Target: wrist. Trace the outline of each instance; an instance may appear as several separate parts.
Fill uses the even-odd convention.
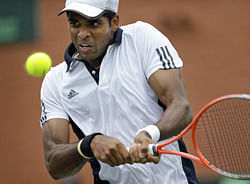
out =
[[[103,135],[100,133],[94,133],[92,134],[91,134],[87,136],[80,140],[77,146],[77,150],[80,155],[84,158],[86,159],[90,159],[94,157],[94,155],[91,149],[91,146],[90,145],[95,136],[99,135]]]
[[[139,130],[136,134],[136,135],[142,132],[144,132],[148,135],[149,135],[152,140],[156,143],[159,141],[160,137],[160,132],[159,128],[155,125],[149,125]]]
[[[137,131],[139,132],[135,135],[142,134],[142,135],[147,137],[151,139],[152,139],[152,138],[148,132],[144,130],[140,130],[142,131]]]

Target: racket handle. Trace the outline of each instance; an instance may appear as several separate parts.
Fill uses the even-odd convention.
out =
[[[158,156],[159,155],[157,151],[157,148],[155,144],[149,144],[148,147],[148,151],[151,155]],[[126,147],[126,148],[129,153],[130,148],[129,150],[129,147]]]
[[[148,151],[151,155],[158,156],[157,148],[155,144],[149,144],[148,147]]]

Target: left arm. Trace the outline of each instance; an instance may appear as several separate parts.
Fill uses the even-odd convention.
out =
[[[160,132],[160,140],[169,138],[178,134],[192,121],[192,114],[190,106],[187,97],[184,87],[184,81],[183,83],[182,73],[181,69],[172,69],[168,70],[159,70],[152,75],[149,79],[149,83],[161,101],[167,108],[163,114],[160,119],[155,125],[159,128]]]
[[[176,135],[182,131],[192,120],[192,115],[190,106],[187,97],[184,86],[181,69],[172,69],[168,70],[159,70],[152,74],[149,79],[149,82],[152,88],[160,100],[167,108],[161,117],[159,121],[154,124],[159,128],[160,132],[160,140],[166,139]],[[154,143],[149,135],[145,131],[141,131],[134,139],[134,145],[132,145],[130,152],[131,156],[130,156],[133,162],[140,162],[144,163],[150,161],[157,163],[159,162],[160,158],[148,154],[148,144]]]

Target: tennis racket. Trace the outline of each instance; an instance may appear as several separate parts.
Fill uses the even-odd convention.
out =
[[[246,94],[238,94],[232,95],[223,96],[212,101],[202,108],[194,118],[190,125],[185,128],[181,133],[174,138],[162,144],[149,144],[149,151],[152,155],[165,154],[172,154],[181,156],[198,162],[203,165],[220,174],[231,178],[245,180],[250,179],[250,95]],[[192,140],[197,156],[182,152],[168,150],[164,147],[176,141],[190,130],[192,131]]]

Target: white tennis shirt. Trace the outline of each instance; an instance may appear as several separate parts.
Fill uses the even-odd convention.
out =
[[[138,130],[148,125],[156,123],[160,118],[163,112],[163,108],[158,104],[158,99],[148,82],[149,77],[156,71],[160,69],[164,69],[181,68],[183,64],[175,49],[170,42],[165,36],[152,26],[143,22],[137,22],[120,28],[118,38],[113,44],[109,45],[107,52],[102,61],[99,73],[98,82],[93,78],[98,73],[94,70],[88,69],[84,63],[72,58],[72,54],[68,50],[65,54],[66,60],[71,59],[71,62],[64,62],[54,67],[49,71],[44,79],[41,90],[42,111],[41,122],[41,127],[48,119],[61,118],[73,121],[78,128],[86,135],[96,132],[100,132],[105,135],[114,137],[118,139],[127,147],[133,144],[134,136]],[[173,184],[195,183],[195,174],[192,167],[185,169],[183,161],[181,157],[170,155],[163,155],[159,164],[148,163],[144,164],[123,165],[115,167],[112,167],[98,160],[99,168],[98,175],[99,179],[107,181],[112,184],[156,184],[160,183]],[[168,146],[170,150],[180,150],[180,145],[177,141]],[[191,172],[186,174],[190,168]]]

